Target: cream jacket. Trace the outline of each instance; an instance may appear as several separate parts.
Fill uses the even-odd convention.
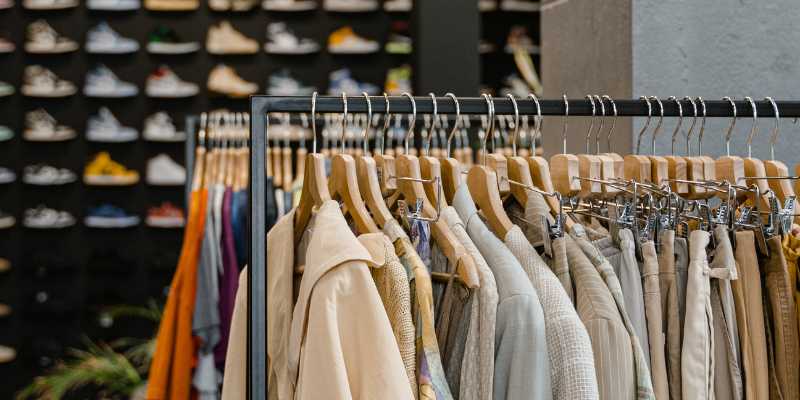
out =
[[[305,271],[299,286],[297,300],[290,315],[287,311],[292,308],[292,280],[295,261],[293,253],[294,212],[287,214],[268,235],[267,313],[268,386],[269,398],[282,400],[303,399],[412,399],[413,396],[392,328],[368,268],[383,265],[383,260],[377,260],[350,230],[335,201],[328,201],[321,206],[309,224],[308,245],[305,255]],[[223,399],[238,400],[245,398],[246,332],[246,290],[238,291],[226,365]],[[246,269],[242,274],[240,287],[247,287]],[[363,240],[383,240],[380,235],[370,235]]]

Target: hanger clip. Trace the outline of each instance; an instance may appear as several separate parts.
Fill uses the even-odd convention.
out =
[[[780,212],[780,217],[781,221],[780,225],[781,229],[781,233],[785,235],[791,233],[792,224],[795,217],[796,207],[796,196],[789,196],[785,201],[784,206]]]

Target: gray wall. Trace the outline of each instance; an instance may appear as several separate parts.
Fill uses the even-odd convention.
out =
[[[769,95],[776,99],[800,99],[800,28],[796,25],[800,19],[800,3],[793,0],[771,0],[767,1],[747,0],[634,0],[632,5],[633,81],[632,87],[634,95],[654,95],[663,99],[669,96],[701,96],[707,99],[719,99],[725,96],[740,98],[747,95],[759,100]],[[775,146],[775,156],[791,166],[800,161],[800,141],[796,140],[800,130],[791,120],[784,119],[781,124],[779,144]],[[703,148],[704,152],[714,155],[723,154],[725,146],[722,136],[731,120],[715,119],[708,122]],[[757,135],[753,143],[753,157],[769,158],[769,135],[774,124],[774,119],[759,118]],[[738,121],[731,140],[731,153],[746,156],[746,138],[752,125],[750,117]],[[671,134],[678,119],[667,119],[657,140],[657,152],[670,153]],[[634,137],[644,121],[639,119],[634,125]],[[650,135],[642,149],[650,150]],[[683,153],[685,144],[677,147]],[[691,120],[684,120],[685,129]],[[739,110],[741,115],[750,110]],[[696,140],[693,146],[696,152]]]

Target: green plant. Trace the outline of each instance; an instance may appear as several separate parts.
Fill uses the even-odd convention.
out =
[[[43,375],[35,378],[33,382],[17,394],[17,400],[32,399],[58,400],[62,398],[71,391],[90,386],[97,389],[99,398],[127,398],[144,384],[155,347],[155,337],[148,339],[120,338],[109,344],[93,342],[87,338],[85,342],[86,349],[69,349],[70,360],[60,360],[54,368]],[[158,323],[162,314],[161,309],[151,300],[146,307],[123,305],[111,307],[104,311],[111,317],[140,317]]]

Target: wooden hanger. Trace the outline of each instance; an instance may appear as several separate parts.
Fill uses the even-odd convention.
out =
[[[346,211],[353,219],[358,233],[376,233],[380,231],[371,216],[360,194],[356,169],[355,159],[345,151],[345,145],[347,126],[347,117],[348,111],[346,94],[342,93],[343,108],[341,140],[342,145],[341,152],[333,157],[332,163],[331,176],[329,182],[329,187],[333,199],[340,198],[346,207]]]
[[[605,135],[608,152],[604,153],[600,153],[600,155],[610,158],[613,164],[613,175],[614,179],[624,179],[625,175],[624,162],[624,158],[619,154],[613,151],[611,138],[614,132],[618,115],[617,107],[613,99],[607,95],[603,95],[600,100],[601,110],[602,113],[605,117],[605,108],[604,101],[608,100],[612,108],[613,115],[612,119],[612,123],[608,133]],[[604,185],[604,193],[606,194],[606,198],[613,198],[620,192],[619,188],[612,185]],[[599,141],[599,136],[602,130],[602,122],[601,124],[601,129],[598,130],[596,137]],[[611,179],[604,172],[603,179],[607,181]],[[597,147],[599,153],[599,144],[598,142]]]
[[[195,150],[194,165],[192,181],[192,190],[195,191],[205,188],[203,179],[204,173],[204,165],[206,150],[206,145],[207,113],[201,113],[200,120],[200,129],[198,130],[197,143]],[[270,162],[266,162],[269,169]]]
[[[688,96],[683,99],[689,101],[692,106],[693,116],[692,122],[685,136],[686,142],[686,156],[682,158],[686,161],[686,180],[690,181],[701,182],[706,180],[705,173],[705,162],[702,158],[691,155],[691,139],[698,116],[698,109],[695,100]],[[690,200],[695,200],[704,198],[708,190],[702,185],[686,184],[687,192],[682,196]],[[699,96],[698,98],[703,107],[703,117],[700,132],[700,136],[698,148],[702,150],[702,133],[704,132],[706,116],[705,104]],[[680,187],[676,185],[672,191]]]
[[[487,104],[488,114],[488,126],[486,134],[482,141],[482,150],[485,155],[483,165],[477,164],[470,168],[467,178],[467,183],[471,194],[476,204],[483,213],[492,229],[498,237],[504,238],[514,225],[505,212],[498,185],[498,180],[496,174],[486,164],[489,155],[486,149],[486,142],[489,136],[493,135],[495,114],[493,101],[491,95],[482,94]]]
[[[454,103],[456,111],[456,116],[453,127],[448,136],[447,140],[446,153],[441,163],[441,182],[443,190],[444,198],[447,204],[452,204],[455,193],[462,183],[462,171],[458,156],[451,157],[451,148],[454,136],[458,130],[461,121],[460,106],[456,96],[452,93],[447,93],[444,97],[450,97]]]
[[[520,128],[519,123],[519,112],[516,100],[512,94],[507,95],[514,108],[513,131],[511,141],[512,154],[507,160],[507,175],[509,182],[511,196],[523,207],[527,204],[528,196],[525,186],[533,187],[534,186],[527,160],[522,157],[517,155],[517,142],[519,135]],[[513,183],[518,182],[518,184]]]
[[[770,186],[766,178],[767,174],[764,162],[759,159],[752,157],[752,142],[757,133],[757,108],[755,103],[751,97],[747,96],[745,98],[751,106],[752,112],[753,123],[747,139],[748,157],[744,158],[744,162],[745,176],[752,178],[745,179],[748,186],[756,185],[760,193],[764,194],[769,191]],[[769,209],[769,201],[763,194],[760,199],[762,209]],[[750,199],[755,200],[752,195]]]
[[[648,157],[639,155],[641,142],[642,137],[650,125],[652,114],[652,106],[649,99],[645,96],[640,96],[640,100],[645,101],[648,109],[648,114],[646,122],[638,134],[637,139],[636,150],[634,154],[626,155],[623,160],[624,164],[624,175],[626,180],[633,180],[642,183],[652,181],[651,161]]]
[[[386,105],[386,112],[382,134],[381,150],[378,154],[374,155],[375,164],[378,172],[378,179],[383,197],[387,197],[393,194],[397,189],[397,181],[392,177],[397,176],[395,166],[395,154],[398,154],[392,146],[392,139],[393,133],[387,136],[391,120],[391,116],[389,108],[388,94],[383,94]],[[389,141],[389,146],[386,146],[387,137]],[[391,154],[387,153],[391,149]]]
[[[675,155],[675,148],[677,135],[680,131],[683,121],[683,107],[680,101],[674,96],[670,96],[667,100],[674,101],[678,109],[679,114],[679,118],[671,137],[671,155],[663,157],[667,161],[668,171],[668,176],[670,180],[669,185],[672,191],[677,194],[684,197],[689,194],[689,185],[685,182],[688,178],[688,163],[685,157]],[[693,129],[697,119],[697,111],[695,103],[691,102],[694,109],[694,117],[690,130]],[[688,154],[688,139],[687,141],[687,156]]]
[[[325,159],[324,155],[316,152],[317,147],[316,130],[316,104],[317,92],[313,92],[312,97],[311,116],[312,124],[313,146],[313,152],[306,157],[305,173],[303,185],[299,202],[295,212],[295,235],[294,239],[295,245],[300,241],[305,230],[314,208],[320,206],[326,201],[331,200],[327,179],[325,172]]]
[[[765,100],[770,102],[773,108],[775,119],[775,124],[770,137],[770,159],[764,161],[764,165],[767,175],[771,177],[789,177],[789,172],[788,167],[781,161],[775,159],[774,147],[779,135],[780,116],[778,107],[774,100],[770,97],[766,97]],[[792,185],[791,179],[770,179],[768,182],[770,187],[778,198],[781,204],[785,203],[786,199],[795,196],[795,191]]]
[[[534,125],[533,129],[530,133],[530,155],[526,159],[533,186],[538,188],[547,193],[553,193],[556,191],[551,177],[549,165],[547,161],[544,157],[538,155],[536,144],[536,140],[541,137],[541,128],[543,119],[540,104],[535,94],[531,93],[528,97],[536,105],[537,113],[534,119]],[[548,196],[544,198],[552,212],[555,216],[559,212],[560,206],[556,198]]]
[[[740,157],[730,155],[730,139],[737,120],[737,109],[735,103],[729,96],[722,98],[731,104],[732,110],[732,121],[724,137],[726,145],[726,155],[719,158],[715,161],[715,168],[716,178],[730,183],[735,185],[741,183],[742,179],[745,175],[744,164],[744,160]],[[726,193],[719,196],[727,196]]]
[[[566,95],[562,95],[565,107],[565,111],[563,119],[562,138],[562,153],[552,156],[550,160],[550,165],[551,177],[555,191],[558,191],[562,196],[571,197],[577,194],[581,191],[581,182],[572,178],[576,176],[580,176],[580,162],[577,156],[567,153],[567,120],[569,116],[569,103]]]
[[[686,157],[687,161],[687,180],[700,182],[704,181],[708,182],[712,182],[716,181],[716,161],[712,158],[704,154],[702,145],[705,129],[707,112],[706,105],[702,97],[698,96],[695,101],[701,105],[702,117],[700,129],[698,135],[698,156]],[[703,185],[689,185],[689,192],[686,197],[691,200],[704,199],[709,199],[716,196],[716,192]],[[687,136],[688,143],[691,131]]]
[[[480,286],[479,279],[474,261],[463,246],[457,239],[448,226],[428,199],[424,189],[417,157],[406,153],[398,155],[396,162],[398,175],[398,190],[410,205],[420,202],[422,206],[423,219],[431,223],[431,232],[434,240],[452,265],[456,265],[456,271],[467,287],[476,288]],[[409,148],[409,141],[412,136],[417,114],[415,100],[409,93],[402,94],[410,100],[412,107],[412,116],[405,139],[405,147]]]
[[[367,119],[364,131],[363,148],[363,155],[356,158],[358,181],[359,188],[367,206],[372,214],[377,225],[381,227],[385,226],[387,222],[394,219],[383,198],[377,172],[377,165],[374,159],[369,156],[368,146],[369,130],[371,126],[372,118],[372,108],[370,99],[368,94],[364,91],[363,95],[367,104]],[[389,101],[386,96],[386,115],[388,120]]]
[[[579,195],[583,198],[596,198],[602,196],[602,176],[603,160],[595,154],[591,154],[590,147],[590,141],[593,131],[596,114],[596,107],[593,95],[587,95],[586,98],[590,102],[592,109],[592,115],[585,140],[585,153],[577,155],[579,163],[579,173],[581,189]]]
[[[663,104],[659,98],[655,96],[650,96],[650,98],[656,101],[659,107],[659,120],[653,132],[651,143],[651,154],[648,158],[651,164],[651,182],[659,187],[668,181],[669,177],[667,160],[661,156],[657,156],[655,150],[655,144],[657,136],[661,129],[664,117],[664,111]]]
[[[431,155],[431,142],[436,130],[436,126],[438,119],[438,107],[436,97],[433,93],[429,93],[433,106],[433,122],[431,124],[429,115],[425,115],[425,123],[427,132],[427,136],[424,138],[425,142],[423,150],[424,154],[419,157],[421,175],[424,179],[429,180],[441,179],[441,166],[439,158]],[[425,188],[428,199],[432,202],[438,201],[437,196],[437,187],[433,185],[426,185]]]

